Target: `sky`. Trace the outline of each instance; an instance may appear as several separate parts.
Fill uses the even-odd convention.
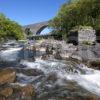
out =
[[[0,13],[4,13],[6,16],[12,20],[16,21],[17,22],[21,25],[25,25],[32,24],[44,21],[47,21],[53,18],[56,14],[63,3],[67,1],[68,0],[0,0]]]

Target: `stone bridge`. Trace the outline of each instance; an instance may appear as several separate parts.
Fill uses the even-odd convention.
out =
[[[39,35],[43,29],[45,29],[48,25],[48,21],[44,21],[46,22],[42,22],[28,25],[23,26],[24,31],[26,28],[30,29],[30,30],[33,34],[34,35]]]

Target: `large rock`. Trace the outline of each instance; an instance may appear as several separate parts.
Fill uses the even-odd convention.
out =
[[[61,56],[59,51],[58,51],[54,54],[54,58],[60,60],[62,60],[62,56]]]
[[[10,99],[8,100],[16,100],[14,99],[18,100],[33,100],[34,97],[35,99],[36,94],[35,90],[33,86],[29,84],[30,85],[26,85],[22,86],[21,84],[14,83],[10,85],[12,86],[11,87],[13,88],[14,92],[12,96],[8,98]],[[18,98],[19,98],[20,99],[18,99]]]
[[[16,78],[16,74],[14,70],[10,69],[4,69],[0,70],[0,85],[7,84],[5,83],[10,83],[14,82],[15,78]]]
[[[6,87],[2,89],[0,89],[0,95],[5,96],[3,97],[7,97],[11,95],[12,95],[13,91],[14,90],[10,87]]]
[[[17,68],[15,69],[17,73],[21,73],[26,75],[29,76],[34,76],[43,75],[44,74],[41,70],[37,69],[25,69],[21,68],[23,69],[19,68]]]
[[[87,95],[89,96],[85,96],[84,95],[83,100],[100,100],[100,98],[99,98],[95,95]]]
[[[22,97],[23,95],[22,99],[28,100],[32,100],[32,97],[35,96],[35,92],[32,85],[28,85],[21,88]]]
[[[96,60],[90,61],[88,63],[89,67],[93,67],[92,68],[100,70],[100,59]]]
[[[58,78],[56,73],[52,73],[54,72],[50,73],[46,78],[46,81],[49,81],[56,82]]]
[[[83,45],[79,45],[78,47],[78,51],[74,52],[72,56],[73,57],[75,58],[76,56],[76,59],[82,60],[84,62],[88,62],[90,60],[96,59],[96,56],[94,52],[93,51],[93,46]]]
[[[21,90],[22,94],[26,96],[33,95],[35,95],[35,93],[34,89],[32,85],[27,85],[21,88]]]
[[[0,95],[0,100],[6,100],[4,96]]]
[[[96,43],[96,45],[94,45],[92,49],[94,53],[97,58],[100,58],[100,43]]]

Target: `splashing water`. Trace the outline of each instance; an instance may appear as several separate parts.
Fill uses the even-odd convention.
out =
[[[18,59],[18,55],[19,51],[23,48],[8,48],[10,49],[0,51],[0,58],[4,61],[16,61]]]
[[[51,73],[52,73],[52,72],[57,74],[58,81],[56,83],[61,85],[62,83],[63,85],[62,79],[63,79],[74,81],[78,83],[76,84],[78,84],[89,91],[99,96],[100,96],[100,71],[91,69],[92,68],[87,68],[84,64],[80,64],[74,63],[71,61],[64,61],[52,60],[54,59],[50,60],[45,60],[45,61],[37,59],[35,62],[30,62],[27,60],[21,60],[20,64],[26,66],[25,69],[37,69],[43,71],[46,76]],[[16,47],[18,48],[9,48],[5,50],[1,50],[0,53],[0,59],[4,60],[5,61],[16,61],[17,58],[18,60],[18,55],[20,50],[23,48],[19,47]],[[28,76],[21,73],[19,74],[18,72],[17,77],[19,77],[20,78],[22,83],[30,83],[37,78],[39,78],[38,76],[36,77],[32,76]],[[37,88],[38,87],[40,83],[41,84],[40,80],[37,84]],[[48,84],[49,87],[52,87],[50,86],[52,85]]]
[[[21,64],[26,65],[24,66],[28,66],[25,68],[31,68],[35,69],[34,68],[42,70],[46,74],[53,72],[57,73],[58,77],[62,79],[63,78],[65,78],[67,80],[72,80],[78,83],[79,85],[83,87],[89,91],[98,95],[99,97],[100,95],[100,71],[94,70],[90,68],[88,68],[84,65],[82,64],[78,65],[77,64],[75,69],[75,66],[71,66],[71,61],[69,65],[69,61],[67,64],[63,62],[59,61],[61,62],[57,61],[47,61],[39,60],[35,62],[21,61]],[[85,72],[83,75],[83,71]],[[72,67],[72,71],[71,69]],[[78,73],[75,73],[76,72]]]

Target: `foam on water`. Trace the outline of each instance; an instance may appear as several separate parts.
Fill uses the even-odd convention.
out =
[[[16,60],[18,56],[18,52],[23,48],[7,48],[9,49],[0,51],[0,58],[4,61],[16,61]]]
[[[19,63],[23,65],[28,67],[26,68],[34,68],[32,69],[36,68],[34,69],[40,69],[41,70],[46,74],[50,73],[51,72],[58,72],[60,69],[60,72],[64,73],[67,72],[63,70],[64,68],[65,66],[66,68],[66,64],[65,64],[58,62],[52,61],[48,61],[38,60],[34,62],[29,62],[26,60],[24,60]],[[62,69],[60,68],[63,67]]]
[[[23,61],[20,63],[26,66],[28,67],[26,68],[36,68],[41,70],[45,72],[44,73],[56,72],[61,79],[64,78],[68,80],[71,80],[75,81],[81,86],[89,91],[98,95],[99,97],[100,95],[100,71],[94,70],[90,68],[88,68],[84,65],[82,64],[78,66],[81,69],[86,71],[86,74],[82,74],[78,73],[78,74],[71,73],[67,73],[65,69],[66,65],[67,64],[61,63],[63,62],[51,61],[52,62],[48,61],[39,60],[34,62]],[[61,83],[61,81],[58,82]]]
[[[37,77],[31,76],[27,76],[21,73],[18,73],[17,76],[20,80],[20,84],[21,83],[25,84],[26,82],[26,84],[31,82]]]
[[[11,86],[19,86],[23,87],[27,85],[27,84],[20,83],[16,82],[17,83],[10,83]]]
[[[95,70],[88,68],[85,67],[84,70],[85,68],[87,72],[87,69],[89,72],[89,69],[92,73],[87,74],[83,75],[79,74],[81,75],[69,75],[67,78],[70,80],[74,80],[75,81],[81,86],[91,92],[99,96],[100,96],[100,71]]]

